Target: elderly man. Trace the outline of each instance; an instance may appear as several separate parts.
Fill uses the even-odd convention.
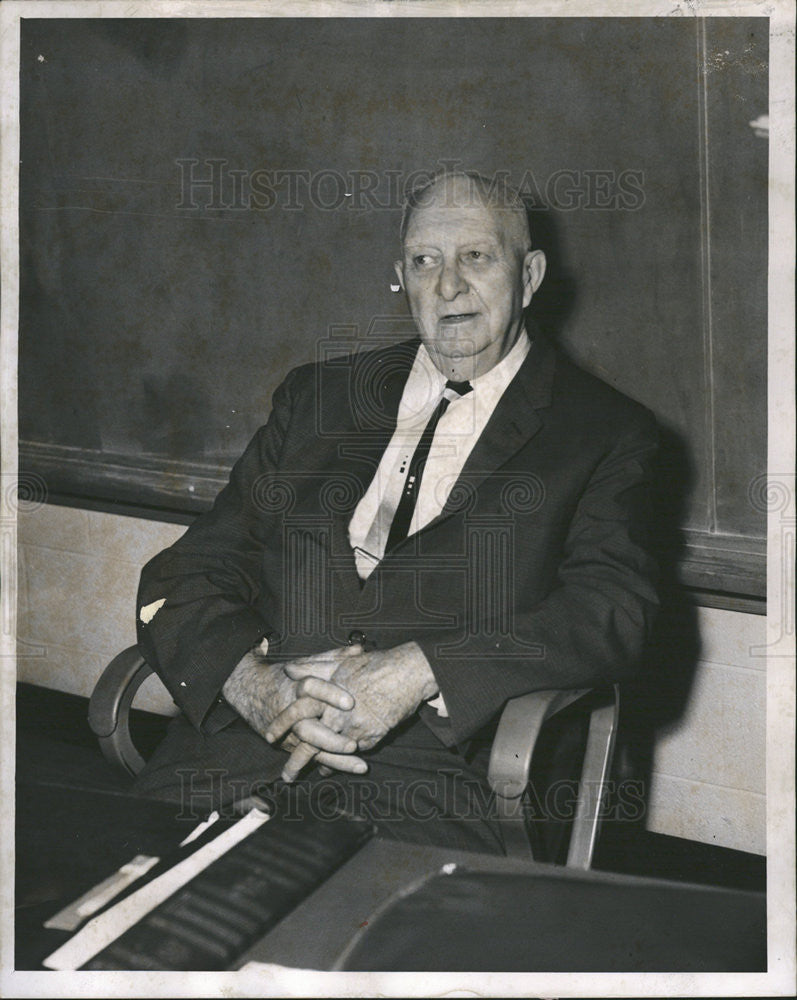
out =
[[[620,680],[635,671],[657,603],[651,562],[644,548],[647,489],[657,436],[650,413],[565,360],[523,316],[545,273],[545,255],[532,248],[526,212],[516,193],[477,174],[440,173],[409,196],[402,221],[402,259],[394,264],[421,339],[293,370],[275,393],[271,415],[238,461],[213,508],[143,570],[139,599],[139,643],[183,712],[137,782],[140,795],[220,802],[287,783],[310,789],[332,782],[347,809],[372,816],[387,835],[500,852],[500,834],[490,817],[483,761],[475,750],[509,698],[537,689],[589,686]]]

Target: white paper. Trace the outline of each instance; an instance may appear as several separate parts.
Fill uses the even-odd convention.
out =
[[[269,819],[266,813],[253,809],[237,823],[168,871],[89,922],[84,928],[42,962],[47,968],[63,971],[74,971],[82,966],[133,925],[185,884]]]

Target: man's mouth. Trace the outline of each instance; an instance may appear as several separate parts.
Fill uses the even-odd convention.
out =
[[[439,322],[443,324],[456,324],[465,322],[474,318],[478,314],[471,312],[466,313],[451,313],[443,315],[440,319]]]

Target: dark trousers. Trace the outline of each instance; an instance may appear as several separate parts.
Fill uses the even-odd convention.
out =
[[[486,775],[494,728],[485,730],[465,748],[445,748],[420,721],[406,723],[364,757],[370,768],[365,775],[336,774],[324,778],[316,767],[309,766],[285,798],[280,773],[287,757],[285,752],[268,744],[240,719],[210,737],[200,734],[180,715],[170,724],[167,735],[134,783],[133,794],[178,803],[182,815],[195,815],[198,821],[211,810],[243,807],[253,796],[276,809],[289,808],[294,815],[329,815],[331,802],[350,815],[361,816],[375,823],[381,836],[416,843],[501,854],[505,850]],[[574,706],[547,721],[534,756],[527,805],[528,823],[535,859],[560,864],[565,861],[579,771],[586,735],[587,717]]]
[[[241,807],[252,795],[277,808],[286,801],[294,815],[328,815],[333,799],[343,812],[372,820],[380,835],[404,841],[501,854],[504,845],[494,813],[492,796],[484,776],[459,753],[444,747],[426,727],[417,722],[399,728],[373,752],[363,754],[370,768],[365,775],[334,774],[326,778],[311,764],[293,786],[289,798],[282,796],[283,784],[279,776],[288,755],[268,744],[240,719],[210,737],[200,734],[180,715],[170,724],[167,735],[133,785],[134,795],[179,803],[182,815],[195,814],[198,820],[212,809]]]

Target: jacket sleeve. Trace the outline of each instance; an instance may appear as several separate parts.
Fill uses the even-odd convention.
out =
[[[137,601],[138,642],[146,659],[165,684],[176,704],[196,728],[211,734],[238,716],[219,695],[224,683],[243,655],[269,632],[270,626],[256,611],[265,533],[274,528],[258,497],[264,476],[277,469],[292,409],[293,371],[275,392],[270,419],[256,434],[231,471],[229,482],[217,497],[211,510],[200,516],[176,543],[153,558],[142,570]]]
[[[507,700],[538,689],[592,687],[617,682],[634,675],[657,611],[656,566],[648,552],[649,490],[658,437],[655,419],[645,410],[604,453],[579,500],[567,532],[563,552],[554,587],[542,601],[527,608],[517,600],[512,635],[497,638],[489,623],[469,623],[466,642],[460,637],[454,652],[446,652],[452,645],[452,636],[442,632],[418,640],[433,670],[448,710],[448,719],[441,719],[428,705],[421,708],[422,718],[446,745],[465,741],[497,715]],[[517,651],[528,648],[527,657]]]

